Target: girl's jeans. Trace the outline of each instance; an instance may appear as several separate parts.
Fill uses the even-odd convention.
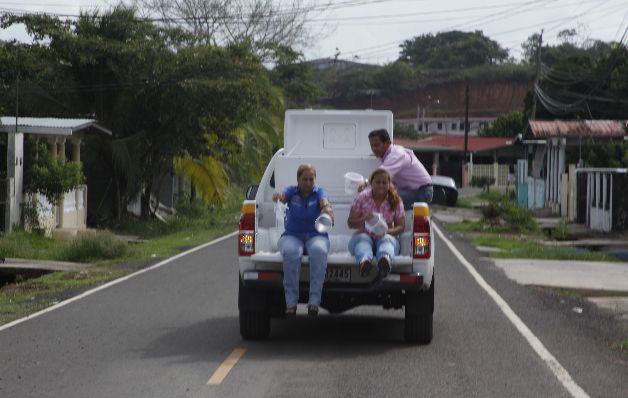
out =
[[[309,292],[309,299],[308,304],[316,305],[320,305],[322,289],[327,265],[327,257],[330,246],[329,238],[318,235],[306,239],[305,242],[300,239],[290,235],[283,235],[278,242],[278,247],[283,259],[284,286],[286,305],[293,306],[297,304],[299,299],[299,277],[301,266],[301,259],[303,255],[305,245],[309,258],[310,281]]]
[[[398,254],[400,250],[400,245],[398,240],[394,237],[388,234],[374,240],[369,234],[363,233],[358,233],[353,235],[349,242],[349,251],[355,258],[358,264],[364,260],[372,261],[375,253],[375,257],[378,261],[385,255],[387,255],[391,261],[391,265],[396,254]]]

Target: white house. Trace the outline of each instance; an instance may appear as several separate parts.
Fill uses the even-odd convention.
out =
[[[42,195],[37,198],[26,198],[23,191],[24,145],[24,135],[29,134],[36,135],[38,139],[46,140],[50,156],[66,159],[66,147],[70,155],[68,161],[81,162],[81,143],[84,136],[91,132],[103,133],[112,136],[112,131],[98,125],[94,119],[68,119],[23,117],[7,116],[0,119],[0,133],[7,133],[7,155],[6,176],[2,176],[4,199],[4,222],[2,226],[5,231],[10,231],[13,226],[20,223],[21,205],[25,200],[37,200],[40,205],[40,221],[49,233],[55,231],[62,233],[76,234],[78,230],[86,229],[87,205],[87,185],[82,186],[65,194],[61,204],[55,207],[50,206]]]

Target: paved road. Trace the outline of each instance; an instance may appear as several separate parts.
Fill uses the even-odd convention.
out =
[[[314,320],[300,315],[296,319],[273,321],[270,341],[245,343],[239,337],[237,311],[237,270],[234,238],[229,238],[23,323],[0,331],[0,397],[366,397],[397,396],[562,397],[571,396],[555,375],[439,238],[437,242],[435,337],[429,346],[414,346],[403,343],[402,312],[370,308],[357,309],[341,315],[323,314]],[[530,328],[579,385],[591,396],[628,397],[628,368],[620,355],[599,339],[598,328],[612,328],[610,320],[588,310],[578,315],[556,297],[512,282],[497,267],[476,256],[475,250],[460,240],[457,247]],[[219,385],[206,385],[209,378],[236,348],[246,351]],[[597,326],[589,326],[592,316]]]

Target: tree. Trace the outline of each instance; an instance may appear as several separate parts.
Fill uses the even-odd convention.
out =
[[[484,36],[482,31],[469,32],[451,31],[434,35],[426,34],[404,41],[401,45],[400,59],[413,65],[429,68],[466,68],[483,65],[499,64],[508,60],[508,51],[504,49],[496,42]]]
[[[265,57],[273,53],[277,45],[292,47],[305,45],[313,39],[313,33],[305,23],[315,15],[323,13],[331,4],[331,2],[322,4],[309,0],[292,0],[288,2],[275,0],[191,0],[182,2],[174,0],[137,0],[133,2],[149,15],[157,15],[166,26],[181,28],[191,33],[199,43],[228,45],[244,41],[252,42],[257,53]]]
[[[58,206],[64,193],[77,188],[84,183],[84,177],[81,164],[76,162],[67,162],[57,158],[51,158],[44,143],[38,143],[36,140],[27,138],[27,153],[26,155],[28,162],[25,166],[25,191],[32,193],[40,193],[46,197],[49,203]]]
[[[221,47],[207,44],[195,44],[188,34],[177,29],[167,29],[137,18],[133,9],[120,6],[104,13],[82,14],[77,21],[67,22],[44,16],[5,16],[2,21],[4,26],[23,22],[37,41],[25,49],[34,65],[37,61],[35,56],[39,50],[47,56],[52,67],[39,71],[34,66],[28,80],[38,83],[48,100],[66,111],[64,116],[93,117],[115,133],[111,140],[101,142],[85,159],[86,163],[93,159],[104,161],[109,167],[85,165],[87,178],[97,178],[107,186],[103,194],[115,193],[113,214],[119,218],[124,211],[126,202],[137,193],[142,193],[142,213],[148,217],[151,212],[149,205],[152,188],[172,165],[173,157],[187,155],[195,159],[215,159],[225,171],[221,176],[226,179],[231,176],[245,178],[248,171],[229,174],[230,162],[245,152],[242,145],[256,145],[262,134],[244,141],[238,132],[244,125],[263,118],[278,108],[276,91],[270,81],[268,72],[248,42]],[[274,135],[257,144],[261,148],[267,148],[266,142],[276,142]],[[9,48],[0,55],[4,59],[9,59],[13,49]]]
[[[324,94],[324,91],[316,84],[311,66],[304,62],[303,55],[289,47],[282,46],[278,46],[275,52],[275,65],[271,72],[271,81],[276,85],[282,88],[285,95],[288,108],[301,107],[305,107],[311,104],[315,98]]]
[[[515,111],[505,114],[499,115],[490,127],[484,126],[478,132],[478,136],[487,137],[514,137],[524,132],[526,123],[523,113],[519,111]]]
[[[626,63],[628,59],[625,46],[619,43],[606,43],[599,41],[574,39],[574,30],[568,30],[561,33],[562,43],[555,46],[545,45],[541,50],[541,59],[542,63],[539,67],[538,86],[536,92],[537,104],[536,118],[560,118],[602,119],[625,118],[628,103],[626,101],[625,77],[627,72]],[[523,48],[532,48],[533,43],[538,40],[538,34],[535,39],[532,35]],[[526,102],[525,114],[530,114],[533,102],[530,97]],[[526,51],[528,58],[530,53]]]
[[[415,74],[413,68],[405,62],[399,61],[399,60],[388,64],[376,71],[374,77],[375,87],[383,92],[392,93],[402,91],[406,91],[414,87]]]

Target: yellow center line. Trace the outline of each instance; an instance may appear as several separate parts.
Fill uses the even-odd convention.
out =
[[[209,379],[206,385],[217,385],[221,384],[224,379],[242,356],[247,349],[237,348],[232,351],[232,352],[223,362],[216,370]]]

